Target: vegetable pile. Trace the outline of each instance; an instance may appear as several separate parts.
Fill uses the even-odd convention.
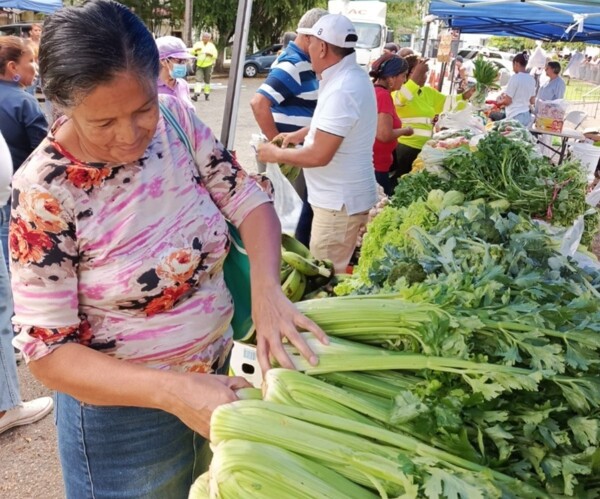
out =
[[[369,224],[354,274],[336,286],[337,297],[299,301],[297,308],[327,331],[331,342],[325,346],[304,332],[307,343],[320,358],[317,366],[310,365],[292,345],[285,346],[298,371],[275,368],[267,373],[263,390],[244,390],[239,401],[217,408],[211,422],[211,445],[215,454],[209,470],[195,483],[189,498],[422,498],[532,498],[561,497],[593,498],[600,497],[600,265],[584,266],[562,252],[556,227],[566,227],[585,212],[585,175],[575,162],[556,168],[534,154],[521,129],[506,126],[480,140],[475,153],[467,149],[448,155],[439,166],[403,177],[392,199]]]
[[[416,200],[425,198],[432,189],[456,190],[462,192],[468,200],[482,198],[486,200],[506,200],[512,212],[543,220],[553,225],[564,227],[570,226],[578,216],[582,215],[590,208],[585,201],[587,184],[586,173],[578,161],[565,162],[558,167],[536,153],[530,143],[503,136],[501,132],[492,131],[477,143],[477,150],[471,151],[461,149],[446,157],[441,165],[404,176],[397,186],[392,203],[398,207],[406,207]],[[581,244],[588,245],[597,231],[600,218],[594,209],[594,214],[586,217],[586,228]],[[513,135],[517,133],[517,126],[511,128]]]
[[[385,245],[385,255],[368,275],[369,284],[353,289],[356,295],[298,302],[298,308],[330,334],[330,346],[305,338],[320,358],[319,366],[310,366],[292,346],[287,348],[300,372],[277,369],[268,372],[262,400],[243,400],[218,409],[212,419],[211,440],[216,456],[203,483],[208,480],[211,497],[239,497],[240,490],[253,490],[253,497],[413,497],[485,498],[490,497],[596,497],[600,492],[600,273],[578,267],[570,258],[561,256],[549,234],[527,217],[505,212],[506,202],[463,201],[462,193],[437,191],[407,208],[386,207],[372,223],[386,219],[387,233],[396,231],[395,242]],[[388,210],[396,215],[395,223],[386,218]]]

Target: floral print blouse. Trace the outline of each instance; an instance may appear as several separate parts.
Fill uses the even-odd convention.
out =
[[[195,152],[194,159],[169,124],[161,116],[155,134],[142,159],[130,164],[85,164],[73,158],[52,138],[65,119],[58,121],[47,138],[21,167],[13,179],[12,210],[9,244],[15,312],[13,320],[18,335],[15,342],[27,359],[39,359],[65,343],[76,342],[118,358],[157,368],[208,373],[221,363],[231,341],[232,299],[224,283],[222,267],[229,245],[226,217],[237,227],[253,209],[271,199],[244,171],[197,117],[172,97],[161,96],[161,101],[171,109],[190,139]]]

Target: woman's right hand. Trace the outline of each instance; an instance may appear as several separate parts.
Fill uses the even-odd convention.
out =
[[[206,438],[210,436],[210,421],[213,411],[221,405],[233,402],[238,399],[236,393],[237,389],[252,387],[244,378],[221,375],[189,373],[179,374],[171,388],[170,398],[175,400],[174,406],[166,409],[177,417],[190,428]]]

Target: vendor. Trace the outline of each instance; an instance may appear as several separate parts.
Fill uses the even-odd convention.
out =
[[[391,175],[392,188],[396,185],[400,176],[411,171],[412,164],[427,141],[432,137],[434,125],[440,113],[444,110],[448,97],[432,87],[425,85],[429,68],[426,59],[422,59],[416,55],[412,54],[405,57],[408,67],[408,81],[397,91],[392,93],[392,95],[397,113],[403,125],[413,129],[413,135],[404,135],[399,137],[395,153],[395,160],[390,171]],[[475,86],[471,84],[463,94],[457,97],[457,101],[468,99],[473,94]]]
[[[534,102],[536,87],[535,80],[526,70],[528,59],[524,53],[519,53],[513,59],[513,69],[514,73],[511,77],[504,93],[498,98],[497,103],[499,107],[505,107],[507,119],[514,119],[518,121],[526,128],[530,125],[532,120],[530,111],[530,107]]]
[[[535,102],[536,112],[539,101],[550,101],[563,99],[566,91],[566,85],[563,79],[560,77],[561,67],[560,63],[553,61],[549,61],[545,67],[545,75],[549,78],[547,82],[542,85],[539,90],[536,97]]]

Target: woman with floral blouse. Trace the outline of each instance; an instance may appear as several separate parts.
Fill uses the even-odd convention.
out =
[[[252,300],[261,368],[268,369],[270,356],[286,367],[292,366],[281,344],[285,336],[313,363],[317,361],[296,328],[311,330],[324,342],[326,336],[285,298],[279,285],[280,225],[268,195],[251,179],[194,113],[167,95],[160,100],[174,114],[192,144],[193,156],[159,110],[156,86],[159,65],[157,49],[150,33],[130,10],[110,0],[93,0],[80,7],[63,8],[46,20],[40,51],[40,69],[45,95],[65,113],[22,167],[13,180],[10,250],[15,308],[16,345],[22,350],[35,377],[56,391],[56,416],[62,468],[67,498],[103,497],[185,498],[193,479],[202,470],[194,466],[214,408],[237,399],[235,390],[247,384],[243,379],[219,375],[232,343],[232,301],[223,279],[222,266],[230,245],[226,218],[239,228],[251,262]],[[79,39],[76,51],[70,46],[73,39]]]

